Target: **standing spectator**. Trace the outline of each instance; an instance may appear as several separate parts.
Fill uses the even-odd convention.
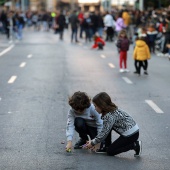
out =
[[[49,29],[48,24],[49,16],[47,12],[48,11],[43,11],[42,18],[43,27],[43,31],[48,31],[48,27]]]
[[[85,32],[85,38],[86,42],[89,41],[90,43],[91,39],[91,26],[90,28],[91,23],[91,19],[88,12],[86,14],[85,12],[84,19],[82,25]]]
[[[120,11],[119,13],[116,17],[116,21],[115,25],[116,35],[118,36],[121,30],[125,29],[126,28],[126,24],[125,26],[122,16],[122,14]]]
[[[150,52],[156,53],[155,52],[155,41],[158,33],[155,28],[154,24],[150,24],[148,28],[147,35],[148,35],[149,45]]]
[[[123,11],[125,12],[122,13],[122,17],[124,22],[124,24],[126,28],[128,38],[132,39],[131,38],[133,37],[130,37],[130,28],[129,27],[131,20],[128,10],[127,9]]]
[[[77,15],[76,14],[76,10],[74,10],[70,17],[71,31],[72,29],[71,37],[71,41],[72,43],[74,38],[75,38],[75,42],[78,42],[77,35],[79,21]]]
[[[139,39],[144,41],[149,48],[149,42],[147,34],[147,31],[145,27],[143,27],[141,28],[141,32],[136,38],[135,43],[135,47],[134,47],[135,49],[137,40],[139,40]],[[134,63],[136,71],[133,73],[141,75],[139,73],[139,68],[138,70],[140,62],[139,63],[137,59],[134,59]],[[146,60],[143,61],[143,66],[145,71],[144,74],[149,74],[147,73],[148,61]]]
[[[144,40],[142,39],[144,38],[139,38],[136,42],[136,48],[135,46],[133,57],[135,61],[136,59],[137,63],[137,72],[139,76],[141,72],[141,67],[145,68],[144,69],[144,74],[148,75],[147,69],[148,67],[148,61],[146,60],[150,59],[150,52],[148,46]]]
[[[114,22],[112,15],[107,11],[105,16],[104,19],[104,24],[106,31],[106,41],[110,41],[108,40],[113,41],[114,32],[114,28],[113,30],[115,24],[115,20]]]
[[[119,58],[120,71],[121,73],[124,72],[129,72],[129,70],[127,68],[127,52],[129,49],[130,42],[129,41],[127,37],[126,31],[124,30],[120,31],[120,32],[118,37],[117,46],[119,50],[120,55]],[[123,65],[122,65],[124,62],[124,68],[123,70]]]
[[[9,11],[7,15],[7,17],[5,23],[6,29],[5,27],[6,31],[7,39],[9,39],[11,37],[12,38],[14,34],[15,30],[15,26],[16,26],[15,20],[13,15],[13,11]]]
[[[98,20],[96,19],[98,19],[97,15],[93,12],[90,12],[91,24],[90,23],[91,31],[91,37],[93,37],[97,31],[98,24]]]
[[[62,11],[58,11],[57,15],[55,19],[56,24],[58,27],[60,38],[60,40],[63,40],[63,36],[65,25],[65,16],[60,12]]]
[[[101,11],[96,11],[97,23],[97,31],[100,37],[103,37],[103,35],[104,23],[103,18],[100,12]]]
[[[22,16],[22,12],[18,12],[15,16],[16,29],[17,35],[17,37],[20,41],[23,37],[22,33],[24,26],[25,22],[24,21],[24,17]]]
[[[78,17],[80,25],[80,36],[78,37],[83,38],[83,34],[84,28],[83,27],[84,15],[83,11],[79,11],[81,12],[78,14]]]
[[[31,20],[34,30],[38,30],[38,13],[36,12],[34,12],[32,16]]]

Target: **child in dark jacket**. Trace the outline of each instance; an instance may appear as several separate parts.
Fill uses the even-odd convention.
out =
[[[120,72],[129,72],[129,70],[127,68],[127,52],[129,49],[130,42],[127,37],[126,31],[125,30],[121,30],[119,34],[118,39],[116,46],[118,47],[120,55],[119,58],[120,59],[119,62],[120,68]],[[122,65],[124,62],[124,70],[122,66]]]
[[[100,36],[96,35],[94,35],[94,45],[93,43],[92,49],[98,48],[98,50],[103,50],[104,45],[105,47],[105,42],[104,41]]]
[[[147,33],[149,42],[149,46],[150,52],[156,53],[155,52],[155,41],[158,33],[155,28],[153,24],[149,25]]]

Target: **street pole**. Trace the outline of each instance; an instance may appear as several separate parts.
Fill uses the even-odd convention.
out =
[[[73,0],[71,0],[71,9],[72,11],[75,10],[75,1]]]
[[[108,7],[109,5],[108,10],[110,13],[111,11],[111,0],[108,1]]]
[[[21,0],[21,10],[24,11],[25,11],[25,0]]]
[[[139,8],[142,12],[144,9],[144,0],[139,0]]]

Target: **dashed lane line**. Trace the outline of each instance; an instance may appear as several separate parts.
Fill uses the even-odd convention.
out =
[[[154,110],[155,110],[156,113],[161,113],[159,114],[165,113],[151,100],[145,100],[146,103]]]
[[[27,62],[24,62],[20,64],[21,69],[23,67],[25,67],[26,63]]]
[[[106,56],[102,54],[100,55],[102,59],[103,57],[103,59],[107,57]]]
[[[129,84],[133,84],[133,82],[129,79],[126,77],[122,77],[122,78],[125,82]]]
[[[109,67],[111,68],[115,68],[115,67],[112,63],[108,63]]]
[[[8,84],[10,84],[14,83],[17,77],[18,76],[13,76],[9,79]]]
[[[10,45],[9,47],[4,50],[0,53],[0,57],[9,51],[14,47],[14,45]]]
[[[26,57],[28,58],[32,58],[32,54],[30,54]]]

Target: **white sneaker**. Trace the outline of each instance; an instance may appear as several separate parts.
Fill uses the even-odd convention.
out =
[[[124,71],[124,69],[120,69],[119,72],[123,73]]]
[[[125,72],[131,72],[127,69],[125,69]]]

